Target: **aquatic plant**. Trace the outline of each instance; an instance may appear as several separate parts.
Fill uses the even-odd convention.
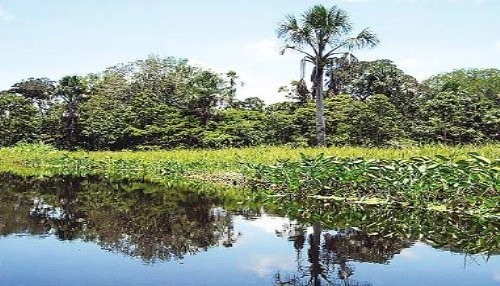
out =
[[[388,203],[415,207],[434,208],[445,210],[496,215],[500,212],[500,160],[490,160],[476,153],[470,153],[466,159],[454,160],[449,157],[437,155],[432,158],[428,157],[415,157],[404,160],[348,158],[320,155],[314,157],[303,155],[301,160],[297,161],[286,160],[273,165],[253,164],[249,167],[255,170],[251,185],[257,190],[271,190],[276,194],[292,198],[306,198],[310,197],[370,203]]]

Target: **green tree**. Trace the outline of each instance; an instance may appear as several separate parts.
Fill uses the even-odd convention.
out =
[[[316,113],[317,145],[321,146],[325,144],[326,134],[324,110],[324,95],[323,90],[325,67],[340,59],[349,62],[352,57],[352,51],[357,48],[372,47],[378,44],[379,41],[375,35],[367,29],[362,30],[357,36],[351,37],[352,26],[349,17],[346,12],[334,6],[327,8],[322,5],[316,5],[304,13],[300,19],[292,15],[287,16],[286,20],[280,24],[277,31],[278,37],[284,39],[286,45],[283,52],[287,49],[291,49],[299,52],[305,55],[304,60],[315,65],[311,78],[313,82],[314,94],[316,102]]]
[[[364,101],[357,101],[349,118],[351,122],[349,137],[352,144],[368,146],[381,146],[388,145],[392,142],[402,138],[403,134],[401,126],[401,116],[395,107],[385,95],[375,95]]]
[[[481,133],[487,108],[478,96],[472,96],[464,92],[449,92],[440,92],[422,99],[421,108],[421,121],[417,130],[417,138],[421,140],[432,141],[437,141],[449,144],[481,142],[485,139],[485,134]],[[500,125],[498,124],[500,121],[497,116],[496,121],[496,130],[499,130]]]
[[[130,147],[129,144],[130,132],[128,121],[130,117],[130,106],[125,105],[121,102],[112,98],[101,95],[94,95],[81,105],[80,110],[79,126],[81,143],[86,149],[95,150],[102,150],[107,149],[116,150]]]
[[[289,86],[283,86],[279,87],[278,92],[278,93],[282,94],[287,98],[296,102],[300,105],[302,105],[312,100],[312,96],[305,83],[306,82],[302,80],[298,81],[295,80],[290,82]]]
[[[62,120],[64,127],[63,134],[65,147],[69,149],[73,149],[78,146],[76,140],[77,136],[78,120],[80,116],[78,109],[80,102],[81,104],[86,97],[87,93],[87,87],[83,78],[79,76],[65,76],[60,80],[56,86],[55,94],[59,100],[63,101],[65,105],[65,109],[62,115]]]
[[[0,93],[0,146],[8,146],[13,145],[21,141],[33,141],[37,136],[37,132],[39,129],[39,122],[40,124],[38,113],[36,107],[27,99],[17,95],[6,93]]]
[[[214,115],[214,119],[201,135],[202,146],[208,148],[237,147],[245,147],[263,144],[265,139],[265,132],[262,127],[264,119],[264,115],[262,112],[254,110],[245,110],[233,108],[229,108],[218,112]]]
[[[355,115],[355,107],[357,103],[356,99],[349,95],[341,94],[332,98],[328,98],[325,102],[326,110],[330,112],[328,112],[328,119],[327,124],[330,126],[328,135],[329,137],[329,142],[334,145],[345,145],[351,142],[350,134],[353,128],[351,117]]]
[[[213,115],[213,109],[217,107],[224,107],[229,105],[233,101],[234,93],[234,86],[231,84],[236,76],[235,74],[231,73],[227,79],[218,74],[208,70],[204,70],[196,68],[190,79],[190,87],[187,92],[188,100],[188,104],[187,108],[200,118],[203,125],[207,125]]]
[[[444,142],[452,144],[474,142],[480,142],[486,140],[499,140],[500,136],[500,69],[463,69],[447,73],[443,73],[432,77],[423,82],[426,96],[422,98],[421,109],[421,121],[416,132],[417,139]]]
[[[29,78],[14,84],[9,91],[14,93],[19,94],[36,104],[39,109],[40,113],[45,113],[49,107],[52,99],[55,87],[54,84],[55,82],[47,78]]]
[[[444,92],[449,91],[454,92],[463,91],[469,94],[477,95],[489,100],[496,102],[496,104],[500,104],[500,69],[462,69],[451,72],[439,74],[428,79],[423,82],[423,85],[428,88],[430,93]]]
[[[259,111],[263,111],[265,107],[265,102],[261,99],[257,97],[249,97],[242,100],[234,100],[231,106],[235,108],[247,110]]]

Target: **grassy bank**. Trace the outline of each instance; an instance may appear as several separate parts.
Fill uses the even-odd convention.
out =
[[[453,147],[440,145],[434,145],[393,149],[350,147],[304,148],[270,147],[236,148],[217,150],[183,150],[161,151],[148,151],[132,152],[128,151],[112,152],[107,151],[95,152],[75,151],[77,152],[58,151],[50,147],[42,145],[22,145],[12,148],[0,148],[0,164],[5,167],[11,165],[19,165],[39,167],[50,165],[65,158],[96,161],[123,160],[148,164],[155,164],[159,162],[174,162],[187,169],[213,173],[228,171],[233,172],[243,172],[242,163],[263,164],[275,164],[281,160],[288,160],[295,161],[300,159],[302,155],[311,156],[326,155],[347,158],[382,159],[401,160],[416,157],[434,157],[438,155],[449,157],[455,160],[465,159],[468,153],[473,152],[490,159],[500,158],[500,144],[489,144],[491,145],[477,146],[469,145]]]
[[[498,194],[500,145],[450,147],[446,146],[427,146],[398,149],[359,148],[355,147],[307,148],[265,147],[240,149],[152,151],[134,152],[75,152],[59,151],[44,145],[22,145],[12,148],[0,148],[0,171],[9,171],[21,175],[49,176],[59,174],[87,175],[93,174],[123,178],[139,178],[174,186],[199,189],[231,189],[252,188],[284,196],[313,196],[323,199],[335,199],[358,203],[398,204],[406,206],[454,211],[464,210],[470,213],[486,214],[496,216],[499,211],[500,198]]]

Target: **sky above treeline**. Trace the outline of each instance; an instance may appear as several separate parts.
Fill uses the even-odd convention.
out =
[[[280,57],[279,51],[282,44],[276,35],[277,24],[288,14],[299,15],[315,4],[336,5],[348,12],[354,25],[354,33],[368,26],[378,35],[382,43],[376,48],[356,53],[361,60],[390,59],[406,72],[420,80],[434,74],[460,68],[500,68],[500,0],[349,0],[327,1],[289,0],[188,0],[184,1],[164,0],[45,0],[0,0],[0,90],[8,88],[17,81],[30,77],[47,77],[56,80],[65,75],[99,72],[112,65],[146,58],[150,54],[188,58],[194,63],[220,71],[235,70],[245,84],[239,88],[239,97],[259,96],[269,103],[284,99],[277,94],[277,88],[299,77],[299,55],[290,52]]]

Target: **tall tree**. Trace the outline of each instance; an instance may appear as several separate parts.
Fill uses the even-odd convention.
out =
[[[47,78],[29,78],[14,84],[9,91],[14,93],[19,94],[28,99],[35,104],[36,104],[39,110],[42,114],[46,112],[48,108],[53,95],[54,89],[54,81],[52,81]]]
[[[70,148],[71,149],[76,147],[76,135],[77,122],[80,115],[78,112],[78,106],[86,96],[87,88],[83,78],[79,76],[65,76],[57,83],[55,95],[66,104],[66,109],[63,114],[63,120],[65,123],[65,131],[64,135],[66,148]]]
[[[304,60],[315,65],[311,77],[313,82],[314,94],[316,102],[316,112],[317,146],[325,146],[326,134],[324,108],[324,102],[323,81],[326,66],[335,64],[341,60],[349,62],[353,58],[352,51],[360,48],[376,46],[379,42],[378,38],[369,29],[365,29],[355,36],[351,36],[352,26],[348,14],[344,11],[335,6],[328,8],[322,5],[316,5],[305,12],[300,19],[292,15],[288,15],[284,21],[280,23],[277,31],[278,37],[283,39],[286,45],[282,52],[288,49],[297,51],[305,56]]]
[[[36,107],[27,99],[21,96],[9,93],[0,93],[0,146],[8,146],[13,145],[21,141],[32,141],[36,139],[39,126],[39,118]]]

